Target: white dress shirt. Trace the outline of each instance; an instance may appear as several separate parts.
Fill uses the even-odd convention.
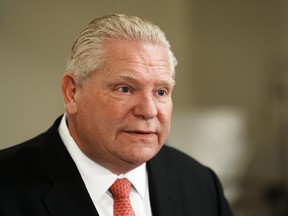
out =
[[[100,216],[113,216],[113,199],[111,194],[108,190],[117,178],[127,178],[132,184],[131,193],[130,198],[132,206],[135,212],[136,216],[152,216],[151,209],[149,194],[148,183],[148,177],[146,167],[146,163],[137,168],[127,173],[119,175],[113,174],[112,172],[101,166],[92,160],[83,153],[73,139],[70,134],[66,122],[66,115],[64,115],[58,129],[60,135],[63,142],[76,165],[85,184],[89,194]]]

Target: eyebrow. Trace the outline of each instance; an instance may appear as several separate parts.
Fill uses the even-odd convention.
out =
[[[131,74],[124,73],[118,74],[117,74],[114,76],[121,80],[136,81],[138,80],[136,77]]]
[[[114,76],[121,80],[131,81],[134,82],[136,82],[140,79],[138,78],[137,78],[131,74],[125,73],[120,73],[122,74],[118,74]],[[160,85],[169,85],[172,89],[175,84],[175,81],[171,76],[171,80],[160,80]]]

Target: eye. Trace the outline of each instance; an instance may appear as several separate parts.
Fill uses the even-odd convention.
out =
[[[125,86],[123,87],[121,87],[117,90],[123,93],[129,93],[131,91],[129,87]]]
[[[158,90],[157,93],[159,96],[165,96],[166,93],[165,90],[161,89],[162,90]]]

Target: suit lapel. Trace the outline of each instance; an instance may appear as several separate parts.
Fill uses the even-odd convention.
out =
[[[148,176],[149,182],[149,189],[151,206],[153,215],[162,216],[170,216],[181,215],[181,205],[179,197],[181,196],[176,184],[177,176],[169,172],[171,166],[173,166],[173,161],[172,161],[162,153],[163,151],[162,149],[152,160],[147,163]]]
[[[90,197],[83,181],[74,162],[65,147],[58,133],[59,119],[47,132],[42,135],[44,144],[43,147],[39,166],[39,175],[49,186],[47,192],[43,197],[44,204],[52,216],[68,215],[71,216],[77,215],[94,216],[98,216],[96,209]]]
[[[93,203],[90,198],[88,193],[83,183],[78,179],[73,177],[69,179],[59,179],[54,181],[53,185],[45,196],[43,200],[49,211],[53,216],[67,215],[72,216],[77,215],[94,216],[98,215]]]

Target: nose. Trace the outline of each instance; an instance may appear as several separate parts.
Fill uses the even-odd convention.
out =
[[[141,117],[142,118],[146,120],[151,119],[157,116],[158,112],[158,110],[156,102],[152,95],[148,95],[146,94],[138,97],[135,105],[133,111],[135,116]]]

